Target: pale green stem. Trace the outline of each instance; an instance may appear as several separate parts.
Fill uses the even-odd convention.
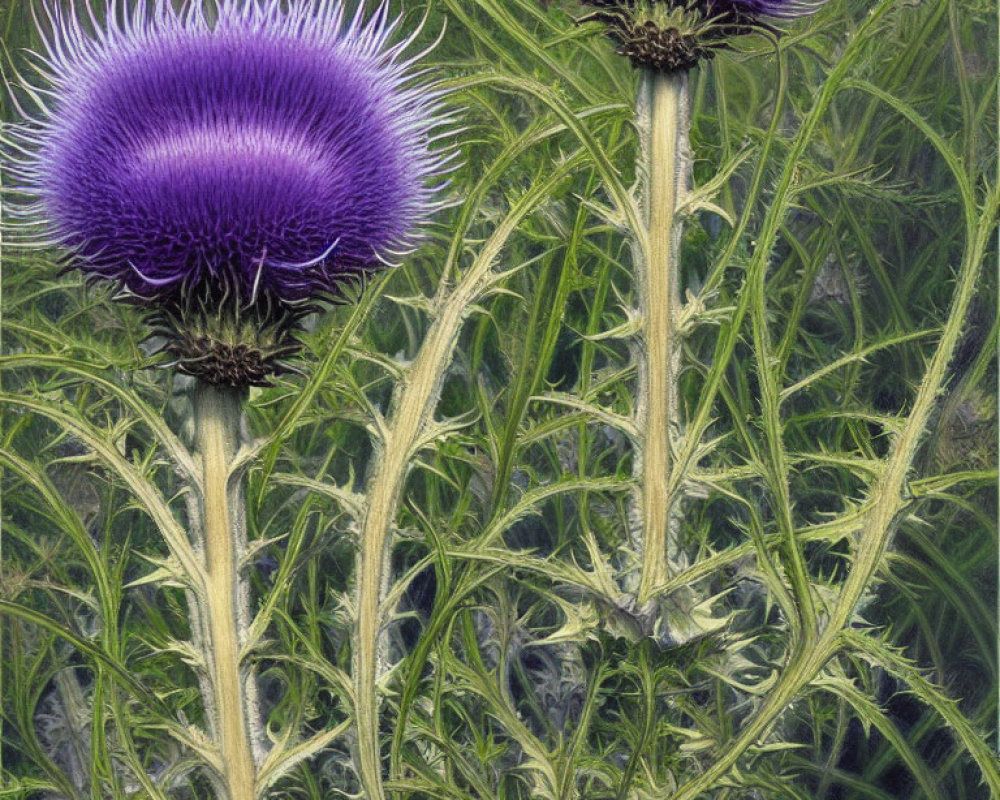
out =
[[[355,716],[358,734],[357,757],[361,780],[369,800],[382,800],[384,794],[378,733],[378,705],[377,682],[385,670],[385,656],[381,651],[382,601],[388,589],[391,534],[396,509],[409,464],[420,434],[432,418],[445,366],[452,350],[460,319],[456,318],[433,326],[414,364],[410,382],[400,399],[393,418],[393,425],[379,453],[368,496],[369,500],[362,527],[361,546],[357,558],[356,578],[358,604],[353,670],[355,689]]]
[[[253,710],[256,706],[251,677],[241,663],[241,638],[246,629],[247,605],[247,587],[240,574],[240,561],[247,548],[245,510],[241,480],[232,474],[233,461],[241,442],[244,392],[198,383],[193,394],[196,440],[202,474],[201,489],[201,523],[203,527],[206,588],[201,616],[204,621],[203,647],[212,695],[207,705],[221,760],[221,779],[226,800],[254,800],[256,771],[251,738]]]
[[[521,220],[566,176],[576,162],[572,157],[561,163],[520,198],[481,249],[477,257],[450,294],[443,283],[434,302],[434,320],[406,377],[395,392],[388,426],[380,426],[381,441],[376,450],[372,475],[368,484],[355,577],[356,623],[352,670],[357,738],[354,757],[366,800],[384,800],[379,737],[379,705],[377,685],[386,668],[380,637],[387,609],[382,606],[388,589],[393,526],[397,506],[413,456],[442,432],[433,418],[449,362],[463,322],[475,305],[500,276],[490,272],[502,248]]]
[[[696,778],[678,788],[671,800],[696,800],[737,763],[744,753],[758,741],[787,707],[820,672],[828,660],[841,648],[843,632],[850,624],[858,603],[883,561],[889,542],[908,504],[904,496],[906,477],[935,407],[972,297],[975,292],[988,240],[993,229],[992,218],[998,206],[996,194],[991,194],[986,203],[988,209],[976,228],[972,226],[951,311],[936,350],[928,365],[902,432],[894,442],[879,479],[872,488],[872,497],[860,519],[860,527],[853,541],[855,546],[850,572],[828,616],[823,632],[814,643],[801,638],[794,648],[788,663],[759,709],[713,764]],[[990,773],[984,773],[993,790],[1000,789],[1000,780]],[[970,215],[970,200],[965,211]]]
[[[642,141],[640,175],[646,179],[645,207],[649,246],[637,257],[636,274],[642,337],[638,348],[639,381],[635,417],[640,440],[635,467],[640,486],[637,505],[641,515],[642,566],[638,592],[639,603],[647,602],[670,575],[670,555],[679,549],[673,503],[669,501],[669,481],[672,457],[672,441],[681,433],[677,389],[680,353],[676,327],[680,303],[679,280],[680,225],[675,218],[676,209],[688,187],[689,159],[687,139],[688,74],[684,72],[667,73],[643,70],[636,115]]]
[[[383,618],[382,601],[388,590],[391,535],[396,510],[411,460],[431,426],[445,371],[456,342],[461,323],[481,288],[481,278],[490,261],[481,259],[482,272],[473,268],[444,304],[415,359],[407,382],[394,403],[391,428],[385,432],[367,494],[368,502],[362,524],[361,545],[358,553],[356,574],[357,622],[353,661],[353,677],[355,689],[355,714],[358,736],[356,759],[368,800],[384,800],[378,731],[378,703],[377,682],[386,669],[380,641]]]

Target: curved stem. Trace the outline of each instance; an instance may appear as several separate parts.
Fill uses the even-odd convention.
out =
[[[441,430],[433,417],[463,320],[473,311],[473,305],[504,275],[491,270],[505,243],[526,215],[554,189],[576,165],[577,157],[567,158],[521,197],[483,246],[475,260],[450,293],[443,283],[433,304],[434,319],[406,377],[395,391],[388,425],[381,430],[382,440],[376,451],[372,475],[367,488],[355,579],[356,623],[352,670],[357,738],[354,756],[366,800],[385,800],[385,790],[382,775],[377,684],[386,669],[381,633],[387,608],[382,607],[389,587],[393,524],[402,489],[414,455]]]
[[[671,441],[680,431],[677,385],[680,352],[676,324],[680,302],[679,283],[680,226],[674,220],[679,198],[687,188],[689,167],[687,128],[688,76],[686,72],[668,73],[647,70],[643,73],[637,110],[637,121],[642,139],[640,174],[647,178],[646,220],[648,231],[648,248],[637,260],[637,283],[642,331],[638,353],[639,383],[635,422],[642,438],[635,465],[641,488],[637,503],[642,519],[642,567],[638,594],[639,603],[647,601],[669,577],[670,553],[678,547],[668,490],[672,456]]]
[[[250,678],[243,671],[241,661],[241,633],[246,629],[247,605],[247,588],[240,575],[240,559],[246,550],[245,510],[241,481],[230,481],[234,458],[239,447],[243,415],[243,391],[198,383],[193,396],[197,447],[202,469],[202,499],[201,516],[205,540],[206,592],[204,600],[206,628],[205,654],[212,690],[210,715],[222,762],[222,779],[227,800],[253,800],[255,793],[255,766],[251,742],[251,707]]]
[[[1000,196],[995,188],[986,197],[980,214],[973,192],[973,185],[942,138],[910,109],[899,106],[911,123],[917,125],[951,167],[962,197],[967,239],[951,309],[934,354],[929,361],[902,430],[895,439],[870,492],[871,498],[858,522],[851,567],[838,596],[826,614],[825,626],[813,644],[802,637],[794,643],[789,661],[762,704],[721,755],[703,773],[677,788],[672,800],[695,800],[727,773],[819,673],[825,664],[844,644],[845,633],[850,641],[852,618],[863,595],[883,561],[892,536],[909,505],[906,489],[907,476],[931,419],[976,288],[1000,204]],[[827,98],[831,98],[850,61],[850,50],[829,80]],[[995,793],[1000,784],[1000,774],[987,766],[983,775]],[[865,29],[869,29],[892,5],[886,1],[870,15]],[[892,102],[892,97],[868,84],[855,83],[886,102]],[[772,235],[776,228],[773,221],[786,209],[776,202],[769,213]],[[806,122],[814,122],[828,104],[819,102]],[[794,152],[786,171],[793,169],[799,154]],[[789,173],[779,193],[780,197],[792,181]],[[864,41],[861,30],[854,41]]]

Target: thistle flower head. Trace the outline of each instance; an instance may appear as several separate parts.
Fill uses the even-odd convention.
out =
[[[170,0],[137,0],[130,13],[109,0],[104,24],[91,17],[89,26],[53,1],[43,6],[48,23],[40,71],[48,83],[36,117],[10,134],[17,187],[27,199],[20,210],[27,224],[41,225],[44,236],[67,249],[70,263],[90,277],[114,281],[136,296],[183,318],[193,294],[199,305],[254,307],[263,295],[279,316],[312,299],[334,295],[343,278],[372,269],[412,247],[435,204],[436,189],[430,182],[449,158],[433,145],[436,130],[448,120],[440,111],[441,91],[420,85],[411,59],[401,55],[411,40],[389,43],[397,22],[388,20],[385,5],[366,22],[359,11],[348,19],[338,0],[216,0],[213,20],[197,0],[176,12]]]
[[[733,37],[757,30],[772,30],[771,20],[785,20],[811,13],[819,8],[826,0],[582,0],[586,4],[597,9],[580,21],[598,21],[605,24],[609,34],[619,45],[619,52],[629,57],[635,66],[657,71],[672,72],[691,69],[702,59],[711,58],[717,50],[727,47]]]

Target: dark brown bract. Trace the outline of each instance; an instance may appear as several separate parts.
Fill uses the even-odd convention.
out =
[[[212,340],[205,337],[193,338],[180,342],[173,342],[166,349],[177,356],[176,366],[182,373],[190,375],[217,386],[240,388],[247,386],[270,386],[270,377],[283,370],[281,364],[260,350],[244,343],[232,344]]]
[[[289,363],[303,347],[297,336],[301,329],[300,323],[304,315],[316,310],[315,306],[301,305],[291,308],[266,293],[261,293],[252,304],[243,304],[234,291],[223,292],[221,301],[214,299],[210,291],[189,290],[161,299],[152,309],[150,321],[153,335],[165,339],[162,350],[173,357],[173,364],[179,371],[218,386],[241,387],[270,385],[272,376],[294,371]]]
[[[638,25],[624,25],[613,35],[620,42],[617,52],[628,57],[634,66],[669,72],[692,69],[703,58],[711,58],[714,54],[711,48],[703,46],[695,36],[686,35],[675,28],[660,28],[650,20]]]
[[[618,45],[617,52],[628,57],[635,67],[662,72],[688,71],[701,61],[712,58],[717,50],[728,48],[732,38],[757,31],[778,32],[766,19],[770,18],[787,19],[815,10],[824,0],[582,0],[594,10],[577,21],[581,23],[592,21],[600,22],[606,27],[607,33]]]

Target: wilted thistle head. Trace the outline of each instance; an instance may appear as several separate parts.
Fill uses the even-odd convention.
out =
[[[434,146],[435,130],[448,120],[440,111],[441,91],[420,84],[411,59],[401,57],[410,40],[389,44],[396,22],[388,21],[385,5],[365,23],[360,10],[348,20],[338,0],[216,0],[211,16],[197,0],[176,11],[169,0],[137,0],[130,14],[108,0],[104,23],[89,14],[90,26],[52,0],[43,5],[47,23],[39,71],[48,84],[34,117],[6,137],[16,153],[13,179],[24,200],[19,211],[25,227],[68,250],[68,263],[92,278],[110,280],[151,310],[182,370],[216,383],[239,385],[264,383],[296,346],[292,333],[313,300],[335,297],[343,280],[379,266],[412,247],[435,204],[434,178],[449,157]]]
[[[717,50],[725,48],[733,37],[759,30],[773,30],[770,20],[788,19],[811,13],[819,8],[826,0],[581,0],[586,4],[598,9],[580,21],[598,21],[606,24],[609,35],[618,43],[620,53],[629,57],[635,66],[657,71],[672,72],[692,69],[701,59],[711,58]]]

